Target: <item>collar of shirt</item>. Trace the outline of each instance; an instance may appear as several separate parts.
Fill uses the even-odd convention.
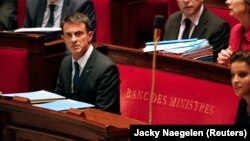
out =
[[[64,0],[58,0],[54,2],[53,4],[57,6],[62,7],[63,5]],[[47,7],[51,4],[53,3],[50,2],[48,1],[50,0],[47,0]]]
[[[197,12],[192,16],[188,18],[193,22],[191,24],[189,37],[191,37],[195,27],[196,26],[198,25],[200,17],[204,9],[204,6],[202,5],[198,12]],[[183,32],[185,27],[185,22],[183,21],[187,18],[183,13],[182,15],[182,19],[180,24],[180,28],[179,32],[177,40],[178,39],[179,41],[182,37]]]
[[[93,50],[93,46],[91,44],[90,46],[86,53],[78,60],[77,61],[80,66],[80,75],[87,62]],[[72,56],[72,66],[74,66],[74,61],[75,61]],[[74,69],[75,71],[75,68]]]
[[[54,26],[52,27],[60,27],[61,16],[62,8],[64,0],[58,0],[53,3],[55,5],[56,5],[54,13]],[[44,14],[43,20],[42,27],[45,27],[49,19],[50,13],[49,6],[51,3],[50,4],[49,0],[47,0],[47,4],[45,13]]]
[[[193,16],[189,17],[189,18],[195,26],[197,26],[199,22],[200,16],[201,16],[204,9],[204,5],[202,5],[199,10],[199,11],[196,12]],[[183,13],[182,15],[182,19],[180,24],[184,24],[184,20],[187,18]]]

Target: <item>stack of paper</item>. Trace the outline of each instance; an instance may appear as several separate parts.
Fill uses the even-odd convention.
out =
[[[44,90],[40,90],[40,91],[29,92],[23,93],[2,94],[0,94],[0,96],[4,97],[8,97],[12,98],[16,96],[26,98],[30,100],[33,106],[35,106],[58,111],[64,110],[67,110],[71,108],[88,108],[95,107],[93,104],[77,101],[69,99],[66,99],[66,97],[59,95],[55,93],[49,92]]]
[[[193,39],[175,40],[164,41],[160,41],[157,46],[156,51],[163,54],[172,54],[177,55],[183,57],[199,60],[211,62],[212,60],[213,51],[212,47],[208,42],[208,40],[204,39],[195,39],[197,38]],[[148,42],[147,41],[146,46],[143,50],[145,52],[149,52],[154,51],[154,43],[152,42]]]
[[[33,28],[20,28],[15,30],[14,32],[27,32],[36,33],[40,32],[41,33],[46,32],[50,32],[61,31],[61,28],[56,28],[52,27],[54,28],[48,27],[37,27]]]
[[[68,99],[66,100],[62,100],[51,102],[39,104],[35,104],[34,106],[40,107],[52,110],[59,111],[67,110],[71,108],[91,108],[95,106],[93,105],[88,103],[72,100]]]
[[[30,100],[32,104],[33,103],[37,103],[48,102],[57,100],[61,100],[66,99],[65,97],[54,93],[49,92],[44,90],[39,90],[41,91],[28,92],[24,93],[20,93],[4,94],[0,94],[0,96],[7,97],[12,97],[17,96],[26,98]]]
[[[62,34],[61,28],[47,27],[37,27],[33,28],[21,28],[14,31],[14,32],[29,33],[41,34],[46,35],[44,39],[45,41],[49,41],[59,39],[61,38],[61,34]]]

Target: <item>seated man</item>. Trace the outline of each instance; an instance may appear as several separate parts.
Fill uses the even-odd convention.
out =
[[[120,81],[118,69],[114,62],[109,58],[101,53],[96,49],[92,46],[91,41],[93,36],[93,32],[91,30],[91,24],[87,16],[81,13],[72,13],[67,16],[62,22],[61,26],[63,33],[62,38],[66,44],[67,48],[71,55],[66,56],[62,62],[60,69],[59,74],[58,80],[56,84],[55,93],[62,95],[68,98],[89,103],[94,104],[96,108],[118,114],[120,113],[120,87],[119,89]]]
[[[83,13],[88,16],[89,20],[90,18],[91,24],[92,26],[91,31],[93,31],[95,38],[96,28],[96,17],[93,2],[90,0],[26,0],[26,16],[25,18],[23,27],[27,28],[32,27],[60,27],[61,22],[64,17],[73,12],[79,12]],[[53,14],[49,11],[53,10]],[[51,20],[52,24],[48,24]],[[51,9],[50,10],[52,4],[53,8]]]
[[[0,17],[0,31],[5,30],[12,30],[17,28],[17,0],[0,0],[0,14],[1,12]]]
[[[213,61],[216,61],[219,52],[223,49],[227,48],[229,39],[230,27],[228,23],[213,13],[207,10],[207,9],[203,4],[203,0],[177,0],[177,3],[180,9],[180,11],[173,13],[168,19],[165,25],[165,27],[164,40],[168,40],[185,39],[190,38],[207,39],[212,47],[213,47]],[[186,29],[186,25],[187,23],[187,27]]]

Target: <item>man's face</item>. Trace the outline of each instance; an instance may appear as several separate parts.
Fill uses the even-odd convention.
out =
[[[91,31],[87,32],[85,24],[81,23],[65,23],[63,26],[63,32],[62,39],[64,40],[68,50],[74,56],[79,56],[76,58],[78,58],[85,54],[91,43],[93,33]]]
[[[177,5],[178,3],[179,8],[185,16],[190,17],[194,15],[199,9],[201,6],[203,2],[203,0],[177,0]]]

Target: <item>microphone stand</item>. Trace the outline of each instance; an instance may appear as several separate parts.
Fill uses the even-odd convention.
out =
[[[153,53],[152,68],[152,78],[151,91],[150,95],[149,110],[149,124],[152,124],[152,109],[153,109],[152,107],[154,95],[155,78],[155,74],[156,62],[156,50],[158,43],[160,39],[161,30],[159,29],[155,29],[154,36],[154,49]]]

